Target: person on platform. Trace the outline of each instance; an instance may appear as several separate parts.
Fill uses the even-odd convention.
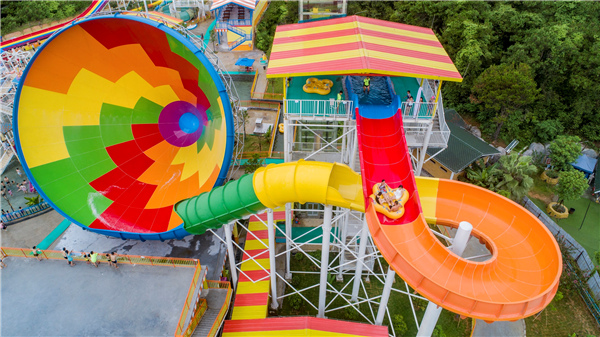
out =
[[[368,95],[370,92],[370,83],[371,79],[370,76],[367,76],[363,81],[363,94],[366,91]]]

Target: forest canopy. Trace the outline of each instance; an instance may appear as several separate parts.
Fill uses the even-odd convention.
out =
[[[453,107],[462,114],[470,115],[481,123],[482,132],[491,138],[501,122],[499,136],[507,142],[515,138],[525,141],[550,141],[561,133],[569,133],[594,142],[600,142],[600,2],[531,1],[521,2],[445,1],[435,2],[419,1],[348,1],[348,15],[357,15],[431,28],[435,33],[464,78],[462,83],[446,82],[443,86],[444,103],[446,107]],[[512,77],[536,84],[528,86],[522,98],[511,107],[504,105],[502,111],[493,104],[487,104],[476,96],[485,91],[484,85],[493,86],[494,76],[489,75],[495,71],[488,68],[522,70],[528,73]],[[268,52],[277,25],[298,22],[297,3],[272,1],[257,31],[257,47]]]
[[[26,28],[47,21],[52,21],[61,20],[65,18],[73,16],[81,12],[86,8],[90,6],[91,1],[1,1],[1,14],[0,19],[3,36],[21,28]]]

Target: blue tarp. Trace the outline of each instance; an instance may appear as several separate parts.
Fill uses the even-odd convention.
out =
[[[575,168],[585,173],[586,178],[588,178],[590,174],[592,174],[596,165],[598,159],[594,159],[584,154],[579,157],[576,161],[576,162],[570,164]]]
[[[235,65],[240,66],[248,67],[252,66],[255,61],[254,59],[244,58],[240,58],[236,61]]]

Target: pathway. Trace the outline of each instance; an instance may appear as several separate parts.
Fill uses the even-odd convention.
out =
[[[205,298],[207,301],[207,309],[201,319],[192,336],[195,337],[203,337],[208,336],[208,334],[212,328],[223,305],[227,296],[228,289],[210,288]]]

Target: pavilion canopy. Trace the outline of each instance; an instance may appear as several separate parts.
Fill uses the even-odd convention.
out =
[[[254,0],[214,0],[210,8],[211,11],[216,10],[231,3],[247,8],[251,10],[254,10],[256,5],[256,1]]]
[[[365,74],[387,76],[426,78],[461,82],[462,78],[452,61],[431,29],[357,16],[279,26],[276,31],[266,77],[277,77],[346,74]]]

